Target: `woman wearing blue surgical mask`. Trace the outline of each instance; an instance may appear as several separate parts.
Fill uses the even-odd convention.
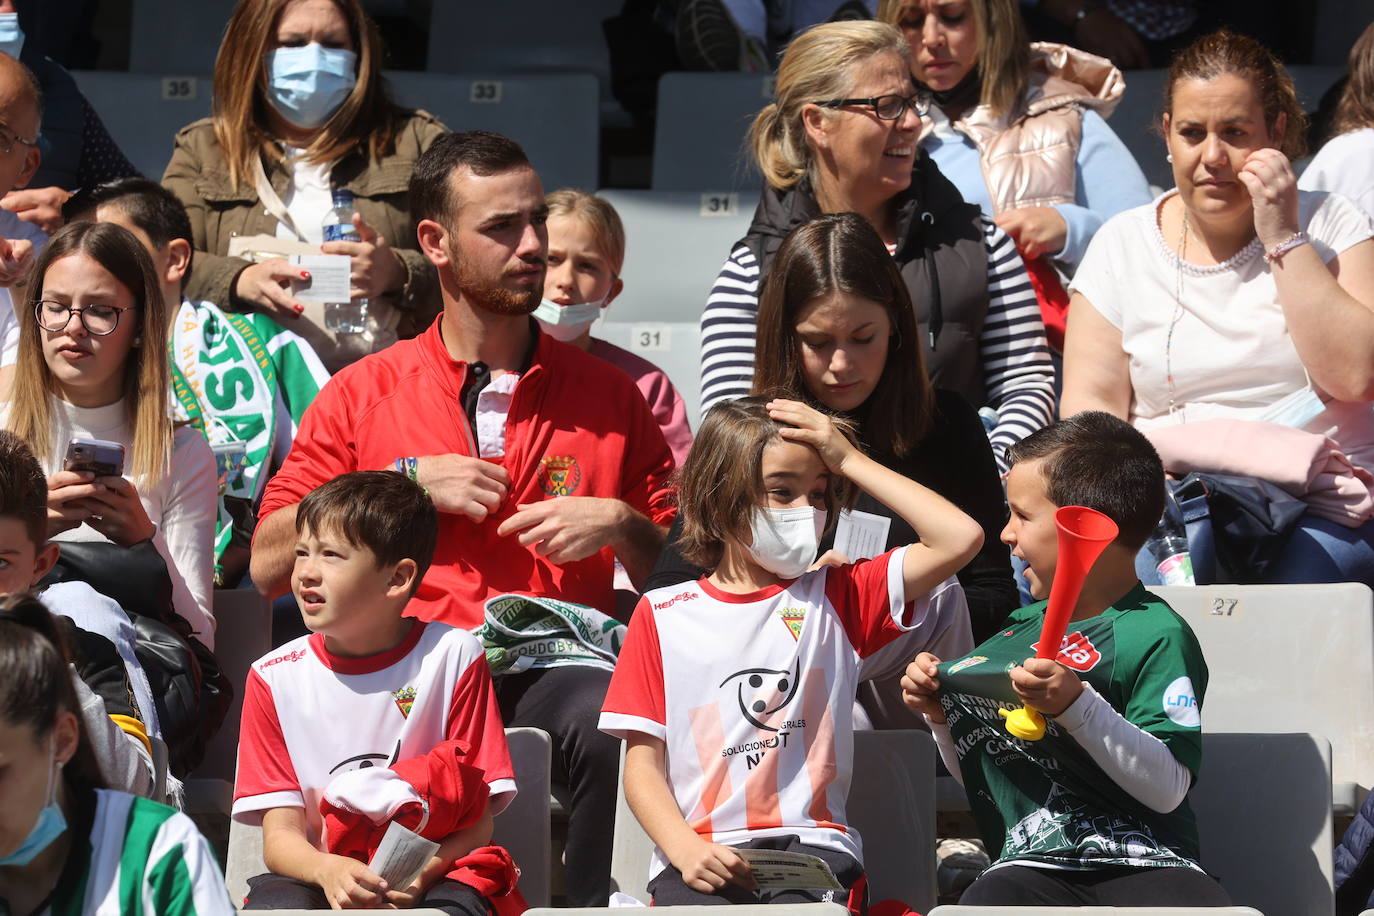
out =
[[[426,327],[437,311],[439,300],[435,271],[418,249],[408,209],[407,192],[412,164],[446,128],[428,113],[400,108],[390,101],[381,73],[382,50],[375,29],[357,0],[239,0],[230,19],[215,65],[213,115],[180,131],[163,183],[181,199],[191,218],[196,252],[185,294],[192,300],[207,300],[234,311],[259,310],[277,317],[310,341],[331,371]],[[350,257],[350,296],[356,321],[335,322],[303,285],[313,278],[277,254],[303,243],[309,251]],[[341,191],[350,194],[354,241],[325,240],[322,225]],[[241,241],[264,236],[262,244]]]
[[[138,911],[141,901],[158,900],[158,916],[197,916],[235,913],[213,853],[190,819],[168,806],[105,788],[94,754],[84,740],[81,715],[64,647],[50,615],[37,599],[22,594],[6,601],[0,618],[0,746],[0,910],[10,913],[92,914],[113,916]]]

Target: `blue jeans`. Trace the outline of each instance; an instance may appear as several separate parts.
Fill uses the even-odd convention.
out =
[[[1263,584],[1296,584],[1338,582],[1359,582],[1374,587],[1374,521],[1352,529],[1308,513],[1304,515],[1290,537],[1280,560]],[[1136,570],[1146,586],[1163,585],[1149,551],[1143,548],[1136,556]]]

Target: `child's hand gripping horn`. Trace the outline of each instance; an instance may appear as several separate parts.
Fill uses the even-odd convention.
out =
[[[1057,657],[1071,616],[1089,572],[1101,553],[1118,536],[1118,527],[1112,519],[1098,511],[1083,506],[1063,506],[1056,511],[1055,519],[1058,536],[1058,559],[1037,650],[1037,657],[1052,660]],[[1045,734],[1045,720],[1039,712],[1026,706],[1016,710],[999,710],[1009,733],[1024,740],[1040,740]]]

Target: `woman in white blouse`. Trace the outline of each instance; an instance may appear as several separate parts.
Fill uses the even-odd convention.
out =
[[[1328,437],[1356,467],[1374,471],[1374,411],[1374,229],[1359,209],[1340,196],[1299,191],[1290,162],[1302,153],[1304,118],[1291,81],[1273,55],[1252,40],[1222,31],[1203,38],[1176,56],[1167,81],[1162,125],[1177,186],[1149,205],[1116,216],[1096,235],[1074,280],[1065,357],[1064,415],[1097,408],[1127,419],[1161,443],[1156,431],[1215,419],[1273,424],[1246,428],[1268,442],[1288,441],[1289,427]],[[1313,514],[1310,504],[1270,581],[1374,581],[1374,523],[1353,517],[1340,524]],[[1218,461],[1244,461],[1257,456],[1217,455]],[[1199,437],[1210,427],[1190,427]]]
[[[1374,217],[1374,23],[1370,23],[1350,51],[1346,84],[1342,90],[1333,119],[1331,136],[1312,160],[1302,175],[1299,184],[1300,189],[1334,191],[1349,198]]]
[[[169,567],[174,608],[201,641],[213,649],[212,550],[216,517],[217,475],[214,457],[202,436],[189,425],[173,429],[170,414],[167,350],[167,312],[151,259],[135,236],[115,224],[76,222],[55,234],[34,267],[21,315],[19,354],[6,413],[6,426],[27,441],[49,475],[48,536],[60,541],[108,541],[127,548],[150,540]],[[114,441],[125,447],[123,476],[96,476],[89,472],[64,470],[65,455],[72,438]]]

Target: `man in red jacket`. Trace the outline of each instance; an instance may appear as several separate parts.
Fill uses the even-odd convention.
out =
[[[497,134],[475,131],[441,137],[415,164],[410,193],[420,247],[439,270],[444,312],[427,331],[342,369],[305,414],[292,451],[264,493],[252,553],[252,577],[266,595],[287,592],[294,559],[296,505],[310,490],[341,473],[362,469],[392,469],[409,474],[428,490],[440,512],[439,540],[433,564],[406,613],[467,628],[480,624],[486,598],[510,592],[557,598],[611,610],[615,558],[637,582],[652,569],[673,511],[668,481],[674,462],[654,418],[628,374],[541,333],[530,315],[541,299],[547,247],[543,185],[518,145]],[[606,905],[619,744],[595,729],[610,673],[588,667],[554,667],[501,676],[497,690],[506,724],[539,726],[554,735],[572,795],[566,861],[570,906]]]

